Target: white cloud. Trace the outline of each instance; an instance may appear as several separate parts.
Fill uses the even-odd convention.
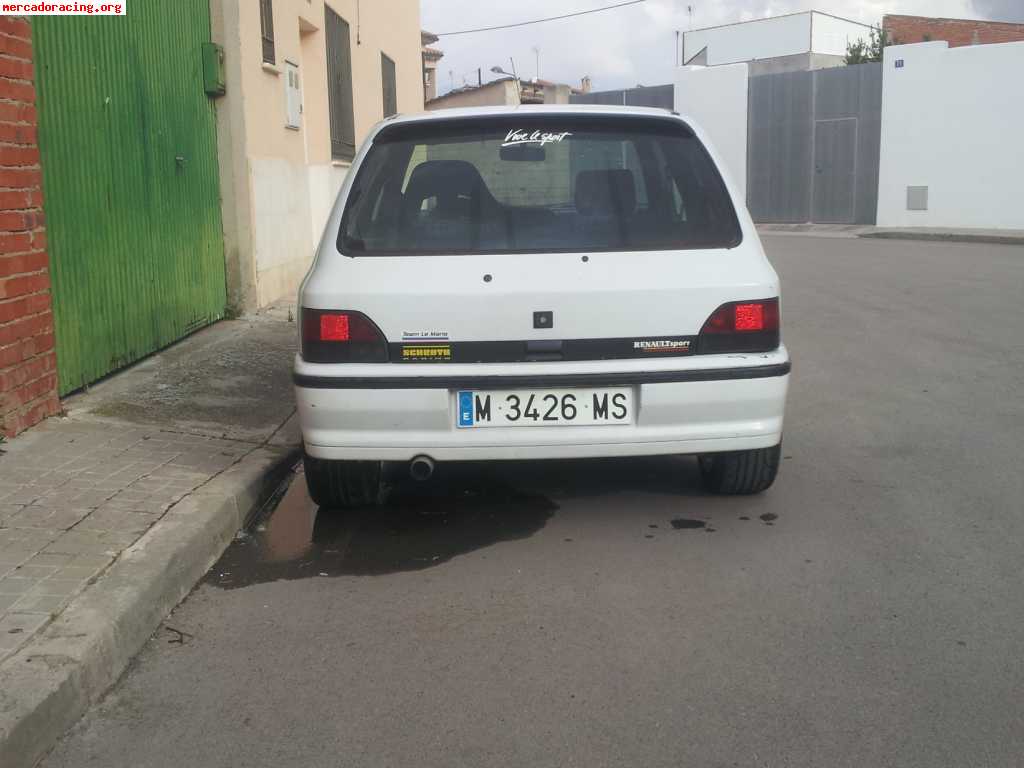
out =
[[[649,0],[642,4],[574,18],[517,28],[442,38],[438,45],[446,54],[439,64],[439,85],[442,90],[476,81],[479,67],[485,81],[493,77],[488,70],[496,64],[508,70],[511,56],[521,77],[536,76],[534,45],[540,49],[540,77],[576,85],[584,74],[592,76],[596,90],[670,82],[675,50],[675,29],[688,29],[687,5],[692,7],[695,28],[813,9],[867,23],[878,23],[885,12],[966,18],[1001,13],[1021,0],[973,0],[948,0]],[[493,0],[422,0],[422,27],[436,33],[519,22],[611,4],[612,0],[518,0],[514,3],[500,3]]]

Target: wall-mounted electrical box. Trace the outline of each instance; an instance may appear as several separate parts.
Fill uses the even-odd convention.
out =
[[[202,44],[202,64],[204,87],[205,92],[212,97],[223,96],[226,92],[224,57],[224,51],[221,45],[212,42]]]

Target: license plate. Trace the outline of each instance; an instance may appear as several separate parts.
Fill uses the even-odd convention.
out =
[[[457,426],[461,428],[480,427],[542,426],[587,426],[627,424],[633,422],[633,388],[573,388],[569,389],[462,391],[457,392]]]

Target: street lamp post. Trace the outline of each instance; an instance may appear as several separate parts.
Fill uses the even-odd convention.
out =
[[[514,61],[510,56],[510,61],[512,68],[512,72],[507,72],[501,67],[496,65],[491,67],[491,72],[497,74],[503,74],[513,77],[517,91],[517,98],[521,104],[522,98],[521,85],[514,65]]]

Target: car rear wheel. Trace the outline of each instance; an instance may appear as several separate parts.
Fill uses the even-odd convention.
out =
[[[328,508],[346,508],[375,505],[380,501],[382,490],[382,461],[336,461],[320,459],[304,455],[304,469],[307,486],[311,499],[318,505]]]
[[[743,495],[760,493],[772,485],[777,474],[781,452],[781,444],[773,447],[736,452],[701,455],[699,459],[700,469],[705,486],[714,493],[729,495]]]

